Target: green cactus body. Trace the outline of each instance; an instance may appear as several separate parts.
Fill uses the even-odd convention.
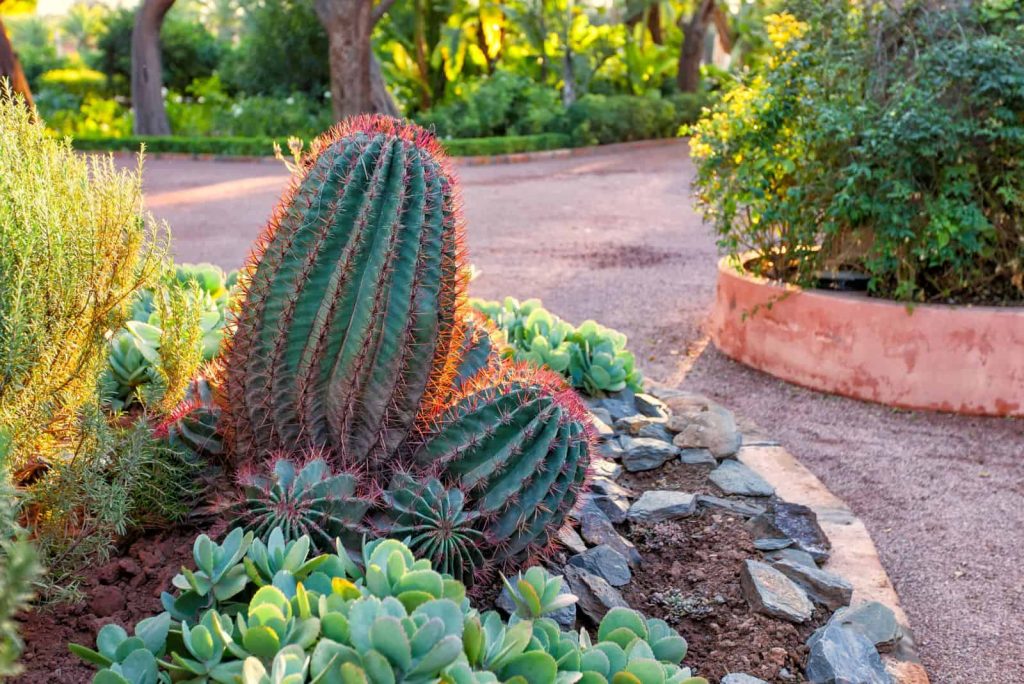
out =
[[[197,376],[188,386],[183,402],[153,429],[156,438],[167,439],[172,445],[185,447],[196,454],[217,455],[224,453],[224,443],[218,428],[221,410],[215,400],[213,390],[206,375]]]
[[[556,373],[514,364],[489,377],[486,373],[461,387],[459,394],[433,421],[433,428],[426,428],[414,457],[416,465],[436,471],[441,479],[457,483],[467,494],[470,506],[481,514],[483,528],[497,564],[525,557],[547,545],[551,533],[559,528],[576,501],[589,464],[592,437],[582,402]]]
[[[494,324],[485,316],[471,309],[464,320],[465,331],[461,338],[461,344],[458,354],[459,361],[456,371],[453,388],[464,384],[483,371],[496,372],[500,365],[500,339],[500,334]]]
[[[289,192],[275,212],[241,280],[244,292],[238,307],[236,329],[226,356],[227,422],[238,458],[258,459],[279,448],[326,447],[349,463],[375,463],[393,452],[410,431],[424,398],[445,390],[454,375],[456,359],[451,352],[461,334],[456,315],[466,282],[461,268],[461,221],[456,188],[436,141],[414,126],[384,117],[359,117],[342,125],[317,142]]]

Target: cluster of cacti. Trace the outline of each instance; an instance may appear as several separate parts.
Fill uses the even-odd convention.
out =
[[[227,322],[227,311],[232,289],[237,279],[237,271],[227,275],[220,269],[210,264],[178,265],[174,272],[166,275],[156,288],[137,290],[130,305],[131,319],[111,336],[107,367],[101,377],[101,388],[107,403],[115,410],[123,410],[136,401],[149,405],[164,399],[166,366],[161,351],[161,344],[167,339],[176,342],[198,334],[201,338],[201,360],[211,362],[219,354]],[[161,310],[177,313],[185,309],[187,323],[182,323],[177,316],[166,331]],[[181,328],[191,328],[197,317],[198,331]]]
[[[383,493],[367,521],[377,531],[406,539],[445,571],[468,582],[479,573],[520,561],[545,548],[575,502],[587,470],[591,437],[583,406],[563,381],[550,373],[501,361],[493,325],[466,306],[466,277],[458,189],[438,143],[419,127],[384,117],[361,117],[346,122],[314,144],[262,237],[242,277],[234,330],[223,359],[222,425],[235,467],[250,468],[280,455],[317,450],[332,469],[364,476],[362,491]]]
[[[588,320],[576,328],[544,309],[540,300],[532,299],[521,302],[508,296],[503,302],[472,299],[471,305],[493,323],[504,335],[505,345],[502,351],[503,356],[549,368],[561,374],[575,387],[592,396],[600,396],[627,388],[642,392],[643,377],[636,365],[634,355],[626,349],[626,335]]]
[[[94,681],[106,684],[150,684],[180,681],[256,684],[386,684],[444,682],[456,684],[707,684],[680,664],[687,651],[686,641],[660,619],[647,619],[631,609],[614,608],[600,621],[595,642],[587,631],[564,632],[544,613],[574,601],[576,597],[561,594],[561,580],[533,567],[515,583],[527,594],[543,592],[545,599],[503,621],[496,612],[479,613],[467,599],[464,585],[438,572],[395,539],[365,543],[357,563],[344,550],[311,558],[308,536],[287,543],[278,529],[264,542],[236,528],[220,546],[201,535],[194,548],[196,571],[184,570],[173,579],[179,596],[164,595],[165,613],[138,622],[131,637],[120,625],[105,625],[98,634],[96,650],[72,644],[71,651],[101,668]]]

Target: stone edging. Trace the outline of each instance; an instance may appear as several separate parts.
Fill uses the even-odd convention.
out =
[[[451,158],[457,166],[477,166],[510,164],[557,159],[579,157],[657,147],[675,142],[675,138],[666,138],[622,143],[517,153],[455,157]],[[153,160],[178,160],[265,163],[281,164],[274,156],[224,155],[208,153],[160,152],[148,152],[145,158]],[[108,152],[116,159],[133,159],[137,153],[119,150]],[[103,151],[88,151],[89,155]]]
[[[881,562],[877,551],[864,523],[812,473],[781,446],[764,443],[742,445],[736,457],[774,486],[778,495],[789,502],[805,505],[817,514],[819,523],[832,544],[832,554],[823,568],[848,580],[854,586],[853,605],[876,600],[893,610],[904,631],[904,635],[896,654],[883,654],[883,662],[899,684],[929,684],[929,677],[920,662],[906,615],[902,609],[896,592]]]

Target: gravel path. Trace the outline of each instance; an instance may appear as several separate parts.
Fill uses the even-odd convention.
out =
[[[901,411],[803,390],[731,362],[707,344],[701,328],[714,291],[715,240],[691,208],[688,187],[694,171],[682,143],[662,147],[522,164],[461,168],[472,260],[481,273],[471,288],[476,297],[541,297],[549,309],[576,323],[589,317],[625,331],[650,377],[708,394],[767,429],[853,508],[867,524],[912,623],[925,664],[935,684],[976,682],[1018,684],[1024,675],[1024,421],[972,418]],[[176,258],[189,261],[208,260],[229,268],[238,267],[286,181],[282,168],[272,163],[148,161],[145,180],[149,207],[174,227]]]

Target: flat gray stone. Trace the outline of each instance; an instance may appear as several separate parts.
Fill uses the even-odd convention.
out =
[[[601,409],[595,409],[590,412],[590,417],[591,423],[600,439],[609,439],[614,437],[616,433],[610,422],[610,416],[607,410]],[[605,417],[609,418],[606,422]]]
[[[604,477],[615,481],[621,474],[623,469],[619,464],[609,459],[595,456],[591,459],[590,466],[591,473],[595,476]]]
[[[811,618],[814,608],[813,604],[802,589],[782,573],[765,563],[753,560],[746,560],[741,569],[741,585],[745,598],[754,611],[796,623],[803,623]]]
[[[768,684],[763,680],[744,673],[731,673],[728,674],[720,680],[720,684]]]
[[[624,586],[633,578],[627,559],[619,552],[607,545],[600,545],[571,557],[568,561],[570,565],[578,567],[602,578],[614,587]]]
[[[614,421],[626,416],[637,414],[634,395],[630,392],[625,390],[624,391],[600,398],[587,398],[585,401],[591,410],[599,408],[607,411],[611,419],[608,423],[613,425]]]
[[[561,527],[556,534],[556,539],[567,549],[573,553],[581,553],[587,550],[587,546],[575,529],[568,524]]]
[[[903,636],[903,631],[892,610],[888,607],[876,601],[872,601],[854,606],[839,609],[832,617],[829,623],[835,623],[860,633],[873,643],[880,652],[892,652]]]
[[[813,601],[820,604],[833,611],[848,605],[852,597],[853,589],[852,584],[838,575],[826,571],[789,560],[779,560],[772,563],[772,567],[778,570],[802,587]]]
[[[627,471],[634,472],[650,470],[660,467],[665,463],[678,455],[679,450],[670,443],[655,439],[647,438],[619,438],[623,448],[621,460],[623,466]]]
[[[812,684],[891,684],[892,678],[886,671],[878,652],[870,640],[857,631],[830,622],[814,632],[808,642],[809,653],[805,671],[808,681]]]
[[[578,597],[577,608],[592,621],[597,624],[612,607],[629,607],[622,595],[604,579],[578,567],[567,565],[564,570],[564,577],[572,594]]]
[[[785,538],[759,538],[752,541],[756,550],[765,551],[775,551],[784,549],[792,546],[792,540]]]
[[[643,393],[639,393],[635,395],[635,405],[638,413],[645,416],[667,420],[670,414],[668,407],[664,402],[649,394]]]
[[[596,407],[590,409],[591,417],[599,420],[610,428],[614,422],[609,411],[606,408]]]
[[[753,517],[761,515],[765,513],[764,507],[738,500],[729,499],[708,495],[697,495],[699,505],[706,508],[712,508],[747,517]]]
[[[811,554],[819,564],[826,561],[830,554],[831,544],[818,522],[816,513],[807,506],[779,501],[772,506],[773,523],[782,535],[794,540],[795,546]]]
[[[644,428],[653,425],[664,425],[665,419],[654,418],[635,413],[634,415],[622,417],[614,422],[613,427],[619,432],[635,436]]]
[[[576,620],[576,604],[571,604],[546,615],[552,619],[564,629],[571,630],[574,628]],[[515,605],[507,588],[503,587],[501,592],[495,602],[495,606],[501,610],[507,615],[512,615],[515,611]],[[567,581],[564,581],[558,595],[567,595],[573,593],[570,589]]]
[[[772,551],[769,551],[764,554],[765,559],[770,562],[774,561],[785,560],[811,567],[817,567],[815,560],[810,554],[800,549],[791,547],[788,547]]]
[[[642,493],[640,497],[630,508],[628,512],[628,518],[633,521],[652,522],[657,522],[687,517],[693,514],[697,507],[697,498],[692,494],[668,490],[650,490]]]
[[[737,461],[729,460],[723,462],[709,474],[709,479],[727,494],[749,496],[771,496],[775,491],[773,487],[759,475],[745,465]]]
[[[680,461],[685,464],[692,465],[700,465],[717,466],[718,462],[712,453],[708,449],[702,448],[686,448],[680,450]]]
[[[613,479],[606,476],[594,474],[590,481],[590,492],[627,499],[633,498],[635,495],[631,490],[619,484]]]
[[[595,546],[605,544],[613,548],[625,557],[632,566],[639,566],[642,560],[641,556],[633,544],[618,534],[609,518],[595,505],[582,508],[575,515],[580,524],[580,533],[583,539],[588,543]]]
[[[630,499],[626,496],[617,492],[609,494],[603,493],[596,488],[583,494],[585,508],[589,504],[597,506],[609,519],[613,523],[617,524],[625,521],[627,515],[630,507]],[[608,483],[615,485],[613,481],[607,480]]]
[[[618,438],[612,438],[600,443],[597,448],[597,454],[603,458],[617,461],[621,459],[624,450]]]
[[[742,436],[738,429],[732,412],[707,398],[699,395],[683,395],[664,399],[671,413],[667,423],[668,430],[677,433],[673,442],[680,448],[707,448],[718,458],[726,458],[736,454],[742,443]]]

